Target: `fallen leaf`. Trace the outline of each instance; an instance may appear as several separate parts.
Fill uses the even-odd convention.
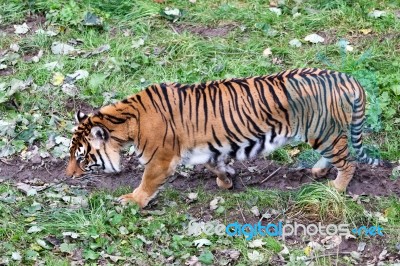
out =
[[[357,249],[358,252],[363,252],[365,248],[366,244],[365,242],[360,242]]]
[[[15,52],[18,52],[20,48],[20,46],[16,43],[14,43],[10,45],[10,49]]]
[[[85,79],[89,76],[89,72],[85,70],[79,70],[75,71],[75,72],[71,74],[67,74],[67,77],[71,78],[67,81],[70,83],[73,82],[77,80]]]
[[[108,258],[112,261],[116,263],[120,260],[124,260],[128,259],[125,257],[112,255],[106,254],[101,255],[104,257],[102,258]]]
[[[271,48],[266,48],[263,52],[263,56],[268,57],[271,55],[272,55],[272,53]]]
[[[294,148],[289,151],[288,150],[288,154],[291,156],[289,157],[293,157],[300,153],[300,150],[298,148]]]
[[[362,29],[358,30],[363,34],[366,35],[372,32],[372,29],[368,28],[369,29]]]
[[[53,77],[51,81],[51,84],[55,86],[59,86],[63,84],[64,80],[64,78],[65,78],[63,74],[58,72],[55,72],[53,75]]]
[[[62,199],[63,201],[72,205],[80,206],[82,207],[86,207],[88,206],[88,202],[87,198],[86,198],[82,196],[63,196]]]
[[[201,262],[200,264],[199,260],[197,256],[191,256],[185,263],[185,265],[192,266],[201,266]]]
[[[305,255],[309,257],[312,253],[312,248],[310,246],[306,246],[308,247],[304,248],[304,251]]]
[[[259,252],[255,250],[251,251],[253,252],[248,252],[248,254],[247,254],[250,261],[257,262],[262,262],[264,259],[264,255]]]
[[[30,227],[27,231],[28,235],[30,233],[34,233],[39,232],[43,230],[43,228],[39,227],[35,225],[35,226]]]
[[[288,255],[289,254],[289,250],[286,246],[286,245],[283,244],[282,247],[282,249],[279,253],[279,254],[284,255]]]
[[[64,68],[63,67],[63,63],[57,61],[53,61],[55,62],[52,62],[44,64],[44,68],[45,68],[49,71],[51,71],[55,69],[55,68],[60,69]]]
[[[250,242],[248,242],[248,246],[251,248],[256,248],[261,247],[266,244],[261,240],[263,239],[256,239]]]
[[[72,46],[68,44],[64,43],[57,42],[53,42],[51,46],[51,50],[53,54],[60,55],[66,55],[70,54],[75,51],[75,48]]]
[[[187,196],[188,200],[187,198],[187,203],[190,203],[196,201],[198,196],[198,193],[189,193]]]
[[[144,45],[144,39],[141,38],[136,41],[132,41],[132,48],[137,49],[135,48],[139,48],[139,47]]]
[[[0,64],[0,70],[8,68],[7,67],[7,65],[5,64]]]
[[[51,248],[47,243],[47,242],[41,239],[37,239],[36,242],[39,246],[45,249],[51,249]]]
[[[64,243],[62,244],[61,244],[59,248],[61,252],[66,253],[72,254],[73,252],[77,247],[77,245],[76,244]]]
[[[347,45],[346,47],[346,51],[351,52],[355,49],[350,45]]]
[[[383,215],[383,213],[378,212],[374,212],[374,215],[377,219],[378,217],[378,222],[384,223],[388,222],[388,218]]]
[[[12,252],[12,256],[11,256],[13,260],[18,261],[22,260],[22,257],[19,252]]]
[[[62,235],[64,236],[68,236],[74,239],[77,239],[79,236],[79,234],[75,232],[63,232]]]
[[[302,43],[301,44],[300,40],[296,39],[292,39],[289,43],[290,46],[295,47],[301,47]]]
[[[269,10],[274,13],[278,16],[280,16],[282,14],[282,10],[280,8],[274,7],[270,7]]]
[[[227,249],[229,250],[221,250],[220,253],[225,256],[227,256],[231,259],[235,261],[236,260],[238,259],[240,255],[240,251],[232,249]]]
[[[370,17],[375,18],[379,18],[387,15],[388,14],[384,11],[378,10],[374,10],[372,11],[367,15]]]
[[[322,43],[324,42],[324,38],[320,36],[317,34],[313,33],[313,34],[308,35],[303,39],[306,41],[308,41],[312,43]]]
[[[384,248],[380,254],[379,254],[378,258],[380,261],[384,260],[387,256],[388,251],[385,249]]]
[[[302,16],[301,15],[301,13],[297,12],[295,13],[294,13],[292,17],[295,18]]]
[[[39,29],[34,32],[37,34],[41,34],[53,37],[54,36],[55,36],[60,32],[55,32],[51,30],[46,30],[46,31],[42,29]]]
[[[123,226],[120,226],[119,229],[120,234],[125,235],[127,235],[129,232],[127,228]]]
[[[351,251],[350,255],[352,255],[350,256],[357,260],[359,260],[361,258],[361,254],[360,253],[355,251]]]
[[[31,62],[38,63],[40,59],[43,55],[43,50],[39,50],[38,54],[32,57],[29,61]]]
[[[72,84],[67,83],[63,84],[61,88],[64,93],[72,97],[76,96],[79,92],[79,91],[78,87],[73,84]]]
[[[16,186],[17,184],[17,189],[21,191],[27,195],[28,196],[32,196],[37,194],[37,190],[33,188],[29,185],[24,183],[17,183]]]
[[[199,240],[195,240],[194,239],[193,244],[198,248],[205,246],[210,246],[211,244],[211,242],[207,239],[197,239]]]
[[[189,0],[189,2],[193,4],[196,3],[196,0]]]
[[[341,236],[337,235],[331,235],[333,236],[328,236],[321,240],[321,243],[324,244],[324,248],[326,249],[330,249],[338,247],[341,244],[342,240]]]
[[[70,140],[68,138],[61,136],[56,136],[55,139],[55,143],[58,144],[62,144],[64,146],[69,147],[70,144]]]
[[[257,206],[254,206],[249,210],[257,217],[261,216],[260,215],[260,214],[259,210]]]
[[[176,8],[172,9],[166,8],[164,11],[164,12],[166,15],[175,16],[179,16],[180,14],[180,10]]]
[[[88,26],[101,26],[103,23],[102,18],[93,13],[89,12],[87,12],[83,20],[83,25]]]
[[[221,204],[225,202],[225,200],[221,197],[219,196],[215,198],[210,202],[210,209],[213,210],[217,209],[218,208],[218,204],[221,203]]]
[[[101,45],[101,46],[91,51],[84,54],[83,57],[83,58],[87,58],[87,57],[99,54],[107,51],[110,50],[111,46],[108,44],[104,44],[106,45]]]
[[[29,31],[30,27],[25,23],[21,24],[23,25],[14,25],[14,26],[15,31],[13,31],[17,34],[25,34]]]

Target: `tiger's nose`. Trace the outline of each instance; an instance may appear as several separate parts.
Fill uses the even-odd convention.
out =
[[[73,178],[78,177],[84,174],[83,172],[78,165],[78,163],[74,160],[70,160],[70,161],[67,167],[66,171],[66,175]]]

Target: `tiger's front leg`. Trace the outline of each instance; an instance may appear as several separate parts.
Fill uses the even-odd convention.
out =
[[[167,158],[159,156],[158,157],[154,156],[152,160],[146,165],[144,172],[140,185],[131,193],[123,195],[119,197],[119,201],[124,204],[128,202],[133,202],[138,204],[142,209],[156,196],[160,186],[166,182],[168,177],[174,173],[177,163],[180,160],[177,158]]]

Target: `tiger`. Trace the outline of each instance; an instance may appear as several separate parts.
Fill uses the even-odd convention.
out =
[[[284,71],[270,75],[224,79],[194,84],[181,84],[177,82],[155,84],[125,99],[103,107],[88,115],[80,111],[75,114],[77,125],[74,130],[69,149],[70,156],[66,171],[67,176],[76,177],[96,171],[116,173],[121,171],[121,150],[127,144],[133,144],[138,161],[144,166],[144,172],[139,186],[130,193],[122,195],[119,199],[122,204],[133,202],[143,208],[155,197],[160,188],[174,172],[178,164],[193,165],[203,165],[216,175],[216,185],[223,189],[232,189],[235,170],[227,163],[230,158],[241,160],[253,158],[260,154],[269,154],[287,143],[295,141],[307,143],[322,156],[310,171],[315,178],[324,177],[333,166],[338,170],[336,178],[327,184],[344,193],[355,172],[357,160],[350,153],[350,143],[359,161],[372,165],[380,165],[380,159],[369,157],[362,143],[362,133],[365,120],[366,96],[364,89],[356,79],[344,73],[316,68],[304,68]]]

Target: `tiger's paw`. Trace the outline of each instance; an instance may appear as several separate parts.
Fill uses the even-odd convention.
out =
[[[334,181],[330,181],[326,184],[330,187],[334,188],[339,192],[345,192],[347,187],[348,186],[344,186],[341,184],[337,184],[337,182],[334,182],[337,180],[332,180]]]
[[[312,168],[311,173],[312,171],[312,174],[315,179],[319,179],[325,177],[328,173],[330,169],[331,168]]]
[[[118,198],[118,201],[123,205],[130,203],[130,202],[138,204],[140,208],[145,208],[150,200],[150,197],[145,192],[135,189],[135,191],[134,192],[123,195]]]
[[[224,189],[228,189],[232,188],[233,184],[232,179],[227,177],[222,180],[221,179],[217,177],[216,180],[216,182],[219,188]]]

